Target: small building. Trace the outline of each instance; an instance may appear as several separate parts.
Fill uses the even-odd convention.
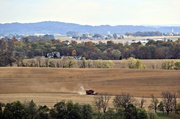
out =
[[[77,60],[81,60],[82,58],[82,56],[74,56],[74,59]]]
[[[62,42],[64,43],[62,44],[66,45],[70,45],[70,41],[67,40]]]
[[[50,53],[47,53],[45,57],[48,58],[60,58],[60,52],[54,52]]]
[[[148,40],[142,40],[138,41],[143,45],[147,45],[145,44],[148,43]]]

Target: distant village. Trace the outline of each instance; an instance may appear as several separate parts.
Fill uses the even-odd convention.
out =
[[[172,31],[171,31],[167,33],[162,33],[157,31],[153,32],[142,32],[130,33],[128,32],[124,34],[113,33],[112,35],[108,30],[107,34],[101,34],[95,33],[97,34],[86,33],[80,34],[74,31],[69,31],[65,34],[27,34],[20,35],[22,34],[16,34],[0,35],[0,40],[6,40],[14,38],[20,41],[24,38],[27,37],[29,41],[34,42],[32,41],[41,40],[47,40],[58,39],[63,40],[64,45],[70,45],[72,40],[81,41],[87,41],[85,40],[91,41],[95,43],[99,43],[94,41],[108,41],[112,40],[117,41],[123,41],[120,43],[123,43],[125,45],[131,45],[132,43],[136,43],[140,42],[140,43],[145,45],[149,40],[159,41],[174,40],[178,40],[180,33],[176,32],[175,33],[173,28]],[[168,37],[172,37],[171,39],[166,38]],[[142,37],[138,39],[136,39],[136,38],[138,37]],[[129,39],[125,41],[124,40],[124,39]]]

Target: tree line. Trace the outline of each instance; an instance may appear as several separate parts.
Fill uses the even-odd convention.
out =
[[[86,60],[84,57],[80,60],[75,60],[71,57],[64,57],[60,59],[51,59],[47,58],[37,57],[38,58],[30,59],[19,60],[13,65],[20,67],[44,67],[61,68],[113,68],[116,64],[111,60]],[[117,64],[120,65],[117,67],[121,68],[138,69],[157,69],[174,70],[180,70],[180,61],[178,60],[166,60],[161,62],[161,64],[158,64],[159,66],[155,63],[151,63],[147,64],[143,63],[141,60],[131,57],[126,60],[120,61],[121,64]]]
[[[124,45],[121,43],[115,43],[112,41],[107,41],[107,43],[103,43],[101,42],[97,43],[97,44],[90,41],[78,43],[76,41],[72,41],[70,45],[65,45],[63,41],[55,40],[56,39],[47,40],[43,39],[37,40],[30,40],[27,36],[20,41],[15,38],[10,39],[6,40],[0,40],[0,57],[1,61],[0,62],[1,66],[6,66],[8,62],[10,65],[16,60],[22,59],[33,58],[39,56],[44,56],[48,53],[55,52],[60,52],[61,56],[80,56],[85,57],[88,61],[88,59],[95,60],[99,59],[106,60],[120,60],[124,58],[126,59],[130,57],[133,57],[139,59],[180,59],[180,39],[176,41],[170,41],[172,40],[164,41],[157,41],[149,40],[147,44],[145,45],[141,44],[140,42],[136,43],[132,43],[131,45]]]
[[[166,92],[162,92],[162,101],[161,101],[153,95],[151,95],[151,102],[149,106],[148,105],[149,111],[144,110],[144,105],[146,101],[143,97],[141,98],[140,102],[136,103],[138,102],[134,99],[134,97],[127,93],[123,93],[119,95],[116,95],[113,99],[113,106],[115,107],[109,107],[109,102],[112,97],[111,95],[107,94],[99,94],[95,96],[94,97],[93,105],[88,104],[84,104],[74,103],[71,101],[65,102],[67,101],[62,101],[58,102],[51,108],[45,105],[36,106],[38,105],[32,100],[28,102],[21,103],[20,101],[16,101],[11,103],[10,102],[5,104],[4,103],[0,103],[0,119],[157,119],[157,110],[160,113],[169,115],[170,113],[175,114],[173,117],[175,119],[179,117],[180,115],[180,103],[177,103],[177,94],[171,92],[165,91]]]
[[[130,36],[162,36],[167,34],[164,34],[158,31],[154,31],[144,32],[141,32],[139,31],[134,33],[126,32],[125,35]]]

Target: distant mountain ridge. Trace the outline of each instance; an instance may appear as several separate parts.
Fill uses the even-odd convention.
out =
[[[43,21],[45,22],[29,23],[10,23],[0,24],[0,34],[33,34],[37,33],[48,34],[65,34],[69,31],[75,31],[79,33],[96,33],[107,34],[108,32],[113,33],[120,33],[122,34],[128,32],[132,32],[143,31],[141,32],[148,31],[159,31],[163,33],[171,32],[173,28],[174,33],[175,32],[179,32],[180,34],[180,26],[145,26],[141,25],[137,26],[129,25],[119,25],[115,26],[105,25],[96,26],[86,25],[81,25],[73,23],[58,22],[48,21]]]

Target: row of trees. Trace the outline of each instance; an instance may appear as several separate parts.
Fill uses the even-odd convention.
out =
[[[130,104],[127,106],[125,111],[124,111],[120,109],[116,112],[112,109],[109,108],[108,111],[104,112],[96,112],[91,105],[87,104],[80,105],[79,103],[74,103],[70,101],[68,102],[63,101],[59,102],[58,102],[51,108],[47,107],[46,105],[42,106],[38,106],[34,103],[33,99],[32,101],[24,103],[22,103],[18,101],[6,104],[0,103],[0,119],[137,119],[135,118],[142,119],[147,119],[147,114],[145,110],[141,109],[138,109],[137,111],[136,107],[131,104]]]
[[[48,67],[67,68],[77,67],[82,68],[113,68],[114,64],[115,63],[111,60],[86,60],[83,56],[81,60],[76,60],[72,57],[63,57],[60,59],[55,59],[55,60],[48,58],[37,57],[33,59],[27,59],[25,60],[21,59],[17,59],[11,56],[11,52],[7,51],[0,51],[0,66],[13,66],[13,64],[15,64],[19,67]],[[147,67],[141,60],[140,60],[132,57],[128,58],[126,62],[123,63],[121,67],[123,68],[138,69],[146,69]],[[161,69],[172,70],[180,70],[180,61],[176,60],[166,60],[162,62]],[[149,68],[151,68],[156,69],[157,67],[153,62]]]
[[[145,111],[144,106],[144,104],[146,101],[143,97],[138,104],[130,94],[124,93],[120,95],[116,95],[113,100],[113,104],[114,108],[109,108],[109,102],[111,98],[111,95],[105,94],[101,94],[97,95],[94,97],[93,106],[86,104],[73,103],[72,101],[65,102],[65,101],[58,102],[51,108],[47,107],[46,105],[42,106],[37,106],[34,102],[33,100],[29,102],[22,103],[18,101],[6,104],[0,103],[0,119],[61,119],[114,119],[156,119],[156,116],[157,110],[162,112],[166,112],[167,114],[172,113],[176,113],[178,117],[180,113],[180,104],[177,104],[177,95],[171,92],[165,91],[167,92],[162,92],[162,101],[161,101],[153,95],[151,95],[151,102],[149,106],[149,109],[154,110],[155,113]]]
[[[180,70],[180,61],[164,61],[162,64],[162,69],[171,70]]]
[[[65,57],[61,59],[57,59],[53,60],[55,59],[44,58],[38,57],[39,58],[24,60],[20,60],[16,62],[17,66],[20,67],[48,67],[65,68],[70,68],[74,67],[85,68],[113,68],[114,64],[113,61],[109,60],[104,60],[106,61],[100,60],[87,60],[84,58],[81,59],[83,60],[75,60],[70,57]]]
[[[146,101],[144,98],[145,97],[141,98],[140,102],[138,102],[129,94],[123,93],[120,95],[116,95],[113,100],[114,109],[115,109],[117,113],[119,110],[123,111],[125,118],[126,113],[131,113],[128,111],[131,106],[131,112],[132,110],[131,115],[133,111],[133,116],[131,117],[128,119],[132,119],[138,117],[138,110],[141,114],[140,115],[144,117],[146,117],[146,113],[143,113],[144,105]],[[164,115],[165,111],[167,115],[174,112],[178,114],[180,114],[180,102],[178,105],[177,102],[177,95],[180,95],[180,93],[173,93],[168,91],[164,91],[163,93],[162,91],[162,101],[161,101],[153,95],[151,95],[151,102],[149,106],[147,107],[151,110],[154,110],[155,113],[157,113],[157,110],[163,112]],[[107,95],[100,95],[96,97],[95,98],[95,105],[97,108],[99,113],[101,109],[105,114],[108,105],[109,99],[110,101],[111,96]],[[133,117],[135,116],[136,114],[136,117]],[[141,117],[137,118],[140,119],[140,118]],[[135,107],[136,105],[136,109]],[[128,116],[130,116],[129,114]]]
[[[44,40],[46,39],[30,41],[27,37],[22,40],[23,41],[18,41],[18,40],[14,38],[7,40],[0,40],[0,50],[1,52],[5,52],[7,51],[11,52],[12,56],[16,58],[32,58],[36,56],[44,56],[47,54],[45,53],[54,52],[60,52],[62,57],[63,56],[82,56],[88,59],[96,60],[97,59],[110,60],[108,59],[114,60],[118,60],[124,58],[134,57],[140,59],[179,59],[180,57],[180,39],[176,41],[157,41],[149,40],[149,41],[146,45],[142,45],[139,41],[139,43],[134,43],[130,45],[124,45],[121,43],[115,43],[112,41],[107,41],[107,43],[104,43],[100,42],[97,44],[89,41],[87,42],[77,43],[76,41],[72,41],[70,45],[65,45],[62,41],[51,39],[53,40]]]
[[[17,61],[16,63],[18,67],[48,67],[65,68],[71,68],[76,67],[83,68],[113,68],[115,64],[112,60],[86,60],[83,56],[82,60],[75,60],[71,57],[64,57],[60,59],[53,59],[37,57],[38,58],[33,59],[21,60]],[[148,69],[146,68],[156,69],[157,67],[156,65],[152,63],[147,65],[144,64],[141,60],[131,57],[126,60],[120,61],[121,63],[119,67],[123,68],[138,69]],[[162,64],[158,64],[162,66],[160,67],[158,68],[169,70],[180,70],[180,61],[172,60],[166,60],[168,61],[163,61]]]
[[[129,32],[125,33],[125,35],[130,36],[159,36],[166,35],[158,31],[153,32],[155,31],[147,32],[143,32],[137,31],[139,32],[131,33]]]

